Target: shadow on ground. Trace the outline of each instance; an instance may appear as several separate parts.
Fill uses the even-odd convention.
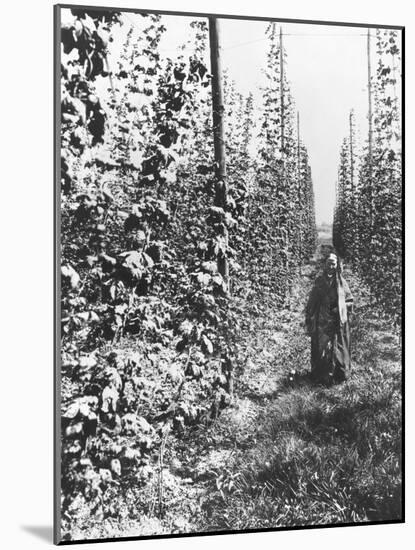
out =
[[[39,539],[43,540],[44,542],[51,543],[53,542],[53,526],[31,526],[21,526],[21,529],[26,532],[33,535]]]

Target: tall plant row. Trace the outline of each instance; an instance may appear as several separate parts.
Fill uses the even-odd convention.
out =
[[[282,305],[287,299],[301,264],[314,253],[316,244],[316,232],[313,189],[307,151],[299,135],[296,112],[287,75],[287,58],[283,43],[283,33],[279,32],[275,23],[271,23],[267,30],[269,45],[265,73],[267,85],[262,89],[264,103],[260,123],[257,154],[253,163],[256,185],[250,201],[250,208],[247,214],[247,230],[249,234],[247,267],[251,277],[264,292],[271,292],[278,305]]]
[[[399,326],[401,322],[402,233],[402,170],[400,104],[397,82],[400,70],[400,55],[396,31],[377,30],[371,39],[376,43],[376,71],[371,77],[371,85],[373,110],[369,136],[362,148],[363,152],[359,154],[353,117],[351,113],[350,130],[341,147],[337,186],[337,193],[333,232],[334,243],[340,254],[356,266],[371,290],[375,301],[386,315]]]
[[[231,401],[230,374],[238,364],[239,299],[249,285],[257,292],[266,289],[275,304],[284,304],[300,265],[314,252],[316,235],[311,172],[306,149],[299,136],[288,81],[281,71],[287,60],[274,25],[267,29],[270,47],[266,70],[268,84],[264,91],[265,102],[258,138],[253,95],[242,96],[229,76],[225,76],[227,178],[229,191],[226,208],[216,207],[208,30],[205,20],[194,20],[190,26],[191,38],[173,59],[162,55],[160,44],[166,29],[161,16],[142,14],[132,26],[118,12],[70,9],[62,27],[61,110],[61,172],[62,452],[62,505],[64,533],[80,528],[92,517],[126,519],[138,508],[145,514],[164,516],[169,494],[160,493],[164,468],[162,459],[167,440],[211,420]],[[230,269],[230,293],[217,267],[218,257],[227,256]],[[112,34],[123,37],[121,54],[111,58]],[[222,238],[224,225],[229,233],[229,243]]]

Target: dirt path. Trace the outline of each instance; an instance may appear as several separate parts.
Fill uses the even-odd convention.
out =
[[[183,473],[191,480],[189,498],[196,499],[188,514],[182,508],[182,516],[189,530],[241,529],[314,523],[335,523],[397,518],[400,513],[400,467],[401,361],[399,341],[389,325],[372,310],[369,296],[353,273],[346,268],[345,274],[354,292],[357,312],[352,329],[353,376],[346,383],[329,388],[313,385],[308,380],[310,342],[304,331],[304,306],[318,267],[318,258],[328,243],[323,241],[315,260],[305,268],[292,294],[290,303],[285,310],[273,310],[253,320],[246,334],[245,368],[239,380],[234,402],[200,438],[192,460],[184,462],[189,448],[183,449]]]

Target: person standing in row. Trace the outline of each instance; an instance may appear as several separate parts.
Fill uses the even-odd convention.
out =
[[[308,334],[311,338],[311,375],[315,381],[329,384],[344,381],[347,377],[351,369],[350,346],[350,316],[353,306],[353,298],[349,286],[342,275],[342,271],[338,256],[334,253],[330,253],[325,261],[323,274],[317,277],[310,294],[306,308],[306,317],[305,321]]]

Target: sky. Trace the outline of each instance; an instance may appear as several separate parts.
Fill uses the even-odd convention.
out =
[[[300,118],[300,135],[308,150],[314,187],[317,223],[332,222],[335,199],[335,188],[341,143],[349,130],[349,112],[354,109],[357,132],[364,138],[368,130],[367,115],[368,103],[367,80],[367,29],[353,27],[287,23],[283,22],[282,26],[284,46],[287,56],[286,73],[291,86],[291,90]],[[220,19],[223,65],[239,91],[245,94],[252,92],[257,105],[261,104],[261,85],[265,84],[264,70],[268,43],[265,33],[268,23],[263,21],[228,19]],[[179,16],[163,16],[163,21],[167,29],[160,44],[161,55],[174,57],[178,47],[183,44],[188,36],[189,23],[196,18]],[[134,26],[139,33],[144,21],[140,15],[125,13],[123,17],[125,24],[114,36],[112,48],[117,49],[121,44],[129,27]],[[375,65],[374,52],[376,43],[372,38],[372,64]]]

